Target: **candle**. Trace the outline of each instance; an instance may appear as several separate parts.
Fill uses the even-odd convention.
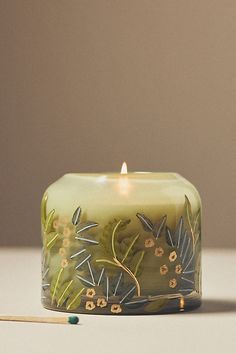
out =
[[[164,173],[128,172],[124,163],[120,173],[88,174],[84,173],[66,174],[47,189],[42,199],[41,216],[43,246],[42,275],[42,302],[44,307],[54,310],[73,312],[103,314],[142,314],[175,312],[193,309],[200,305],[201,297],[201,283],[200,279],[201,267],[200,249],[201,227],[201,202],[198,192],[192,184],[178,174],[172,173]]]

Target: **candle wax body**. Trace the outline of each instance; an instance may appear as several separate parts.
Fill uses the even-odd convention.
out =
[[[192,184],[178,174],[170,173],[128,173],[127,175],[113,174],[67,174],[50,186],[46,191],[43,200],[42,207],[43,265],[43,303],[45,307],[66,311],[74,311],[92,313],[138,313],[169,312],[194,308],[200,304],[200,239],[201,205],[199,194]]]

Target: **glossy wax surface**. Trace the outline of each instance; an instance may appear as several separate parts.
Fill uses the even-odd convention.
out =
[[[180,175],[175,173],[161,173],[135,172],[122,175],[119,173],[90,174],[84,173],[74,173],[66,174],[54,183],[47,189],[49,210],[56,208],[58,212],[70,216],[79,205],[82,209],[88,213],[88,217],[93,219],[98,218],[102,223],[106,223],[111,216],[115,216],[123,218],[132,213],[142,212],[149,213],[151,217],[159,217],[165,211],[169,218],[171,224],[175,222],[181,210],[184,200],[184,195],[187,194],[192,206],[193,210],[197,209],[200,201],[199,194],[193,185]]]

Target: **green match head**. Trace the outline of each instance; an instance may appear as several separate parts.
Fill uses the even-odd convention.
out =
[[[68,319],[68,323],[71,324],[77,324],[79,322],[79,318],[76,316],[69,316]]]

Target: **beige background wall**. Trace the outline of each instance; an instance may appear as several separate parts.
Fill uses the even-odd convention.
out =
[[[122,161],[126,159],[131,170],[177,171],[192,181],[200,190],[204,207],[204,245],[209,246],[236,246],[236,195],[235,191],[236,177],[235,157],[236,111],[236,1],[158,1],[111,1],[81,1],[14,1],[0,1],[1,75],[1,120],[0,139],[1,169],[0,204],[1,226],[0,245],[35,245],[40,243],[39,210],[40,198],[45,187],[67,171],[90,171],[119,170]]]

